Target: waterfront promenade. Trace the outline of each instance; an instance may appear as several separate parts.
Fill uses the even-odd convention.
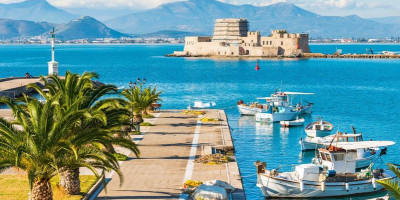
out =
[[[185,180],[198,180],[203,181],[216,180],[220,180],[228,182],[238,189],[233,195],[233,199],[238,200],[245,199],[239,171],[236,161],[228,164],[216,165],[207,165],[192,162],[194,158],[198,158],[201,154],[201,149],[202,145],[211,146],[223,145],[232,146],[232,142],[228,125],[225,113],[221,110],[208,110],[203,117],[218,118],[223,120],[219,122],[200,122],[198,115],[184,115],[180,109],[175,111],[161,111],[160,115],[153,122],[155,126],[149,127],[139,144],[141,152],[141,159],[136,159],[133,154],[129,155],[132,159],[123,163],[121,169],[125,179],[123,184],[120,186],[118,175],[114,174],[107,186],[107,193],[103,190],[96,199],[173,199],[184,198],[180,190]]]
[[[17,77],[13,77],[11,78],[6,78],[0,79],[0,96],[6,96],[11,98],[15,98],[21,96],[23,92],[24,93],[29,93],[33,91],[32,89],[27,89],[26,86],[30,84],[37,84],[41,85],[41,83],[40,78],[37,77],[33,78]]]

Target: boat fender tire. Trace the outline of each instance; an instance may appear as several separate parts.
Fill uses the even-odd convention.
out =
[[[322,182],[321,185],[321,191],[324,192],[325,190],[325,182]]]
[[[304,190],[304,182],[302,181],[300,181],[300,191],[303,192]]]
[[[349,183],[345,183],[346,192],[347,191],[349,191]]]
[[[372,181],[372,185],[374,189],[375,191],[376,189],[376,182],[375,178],[372,178],[371,183]]]

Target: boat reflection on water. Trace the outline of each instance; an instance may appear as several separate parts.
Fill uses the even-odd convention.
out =
[[[255,116],[240,116],[240,118],[238,120],[238,127],[254,126],[256,124],[255,120]]]
[[[280,127],[280,134],[283,135],[287,135],[289,132],[289,128],[285,127]]]
[[[274,131],[274,128],[273,123],[269,123],[257,122],[256,124],[255,122],[256,131],[256,135],[273,135]]]

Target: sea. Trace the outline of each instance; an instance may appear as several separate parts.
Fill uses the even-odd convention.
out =
[[[256,59],[225,59],[164,57],[164,55],[183,49],[183,45],[56,45],[56,58],[60,66],[59,70],[61,75],[68,70],[77,73],[92,71],[99,73],[101,82],[114,84],[121,88],[128,87],[128,82],[146,78],[146,84],[155,86],[162,91],[162,109],[183,109],[195,101],[215,101],[218,109],[224,109],[227,114],[236,150],[236,156],[239,166],[247,199],[253,200],[264,199],[256,184],[256,169],[253,163],[258,160],[266,162],[269,169],[279,168],[282,172],[292,170],[294,165],[311,162],[314,152],[301,153],[298,141],[306,136],[303,127],[285,129],[280,127],[279,123],[269,124],[256,123],[254,117],[240,116],[235,104],[240,100],[247,102],[255,101],[256,97],[267,97],[276,90],[315,93],[310,96],[294,97],[293,104],[301,101],[314,103],[313,114],[304,116],[307,124],[321,117],[335,126],[333,131],[351,132],[351,125],[364,134],[364,139],[383,140],[394,140],[397,144],[388,148],[388,154],[375,164],[379,167],[385,167],[385,162],[400,164],[400,133],[399,129],[400,107],[400,60],[390,59],[263,59],[258,61],[261,70],[255,71]],[[0,78],[15,76],[24,76],[26,72],[36,76],[47,73],[47,63],[50,59],[51,50],[49,45],[0,45]],[[310,44],[311,52],[333,53],[340,49],[345,53],[359,53],[389,51],[400,52],[400,45],[392,44]],[[366,199],[376,196],[383,196],[385,192],[371,196],[352,197],[344,199]]]

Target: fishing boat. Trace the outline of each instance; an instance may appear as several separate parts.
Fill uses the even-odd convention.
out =
[[[330,123],[321,119],[320,119],[317,121],[307,125],[305,129],[306,134],[310,137],[320,137],[327,136],[332,130],[334,126]]]
[[[288,104],[284,102],[273,102],[268,106],[268,110],[256,114],[256,121],[259,122],[271,122],[290,121],[296,119],[300,113],[295,109],[291,106],[288,106]]]
[[[261,190],[263,194],[266,198],[272,197],[289,198],[311,198],[336,197],[365,194],[376,192],[383,189],[382,185],[377,184],[375,180],[392,180],[397,177],[392,171],[383,169],[373,169],[373,163],[366,169],[356,172],[356,160],[354,159],[358,149],[379,148],[394,145],[395,143],[391,141],[363,141],[356,144],[349,142],[337,143],[325,148],[318,149],[318,161],[310,164],[303,164],[295,166],[294,171],[286,172],[279,172],[279,169],[266,170],[266,163],[262,163],[258,161],[255,164],[257,168],[257,185]]]
[[[328,143],[333,141],[338,142],[358,142],[363,141],[362,133],[357,133],[355,128],[351,125],[352,130],[352,134],[344,132],[344,133],[337,132],[336,134],[326,136],[322,137],[311,137],[301,138],[299,142],[301,147],[301,151],[315,150],[319,148],[322,148],[324,143]]]
[[[301,119],[296,118],[296,120],[288,121],[280,121],[281,126],[284,127],[299,126],[303,126],[304,124],[305,119],[303,118],[299,118]]]
[[[396,55],[396,53],[395,52],[387,51],[382,51],[382,54],[385,55]]]
[[[288,92],[276,92],[270,95],[272,96],[269,97],[262,97],[256,98],[256,102],[246,103],[243,102],[243,100],[238,101],[237,106],[240,114],[243,115],[251,115],[255,116],[258,113],[264,112],[268,110],[271,105],[271,104],[277,106],[281,104],[283,104],[286,106],[291,106],[298,112],[301,114],[309,114],[313,111],[312,110],[313,103],[307,103],[307,105],[303,105],[302,99],[302,95],[313,95],[313,93]],[[292,102],[295,95],[300,95],[301,97],[301,102],[296,104],[292,106]]]
[[[191,109],[200,109],[211,108],[217,105],[216,104],[216,103],[212,101],[210,102],[204,103],[201,101],[195,101],[193,105],[189,105],[188,107],[189,111]]]

